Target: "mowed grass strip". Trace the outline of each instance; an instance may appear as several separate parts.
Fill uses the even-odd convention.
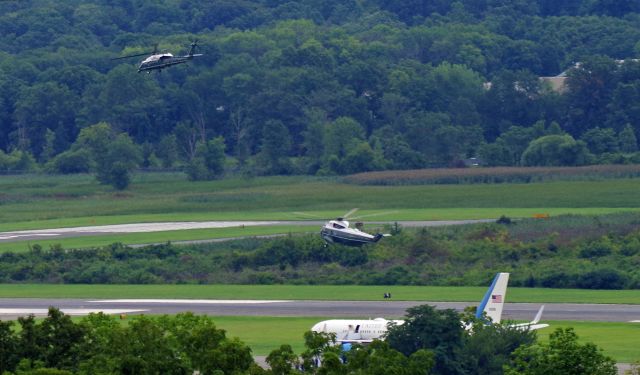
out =
[[[330,317],[305,318],[238,316],[217,316],[213,318],[218,328],[226,329],[228,337],[238,337],[252,348],[254,355],[268,355],[270,351],[277,348],[282,344],[290,344],[296,353],[301,353],[304,349],[303,334],[319,321],[332,318]],[[591,342],[603,349],[605,354],[613,358],[618,362],[627,363],[640,360],[640,323],[585,322],[581,321],[547,321],[550,327],[537,331],[539,342],[547,342],[549,334],[558,328],[573,327],[581,343]]]
[[[589,322],[581,321],[544,321],[551,326],[538,331],[538,339],[545,343],[549,336],[556,328],[562,328],[573,327],[579,338],[579,342],[585,343],[591,342],[603,349],[604,353],[620,363],[631,363],[635,361],[640,361],[640,323]]]
[[[306,221],[326,220],[345,215],[346,210],[334,210],[330,211],[295,211],[269,212],[261,211],[188,213],[97,216],[43,220],[0,224],[0,233],[5,232],[25,230],[62,228],[104,225],[163,222],[210,221],[272,221],[276,220],[291,221],[302,221],[301,226]],[[540,214],[552,216],[557,216],[570,214],[577,215],[602,215],[625,212],[640,212],[640,207],[584,207],[580,208],[562,207],[514,208],[471,208],[400,209],[360,210],[354,216],[366,222],[423,221],[489,219],[496,219],[504,215],[513,218],[530,218]]]
[[[254,355],[259,355],[266,356],[273,350],[278,348],[283,344],[287,344],[291,345],[294,351],[299,354],[305,350],[303,334],[311,328],[316,323],[329,317],[279,317],[257,316],[216,316],[212,318],[217,327],[227,331],[227,337],[237,337],[246,344],[251,347]]]
[[[126,298],[236,299],[281,300],[323,300],[384,301],[383,296],[385,292],[391,292],[394,300],[405,301],[430,301],[479,302],[486,291],[486,287],[401,286],[303,285],[119,285],[51,284],[0,284],[0,298],[80,298],[103,299]],[[593,290],[571,289],[521,288],[509,288],[506,302],[557,303],[597,303],[640,304],[640,290]]]
[[[239,227],[212,229],[179,230],[169,231],[137,233],[115,234],[91,236],[83,236],[57,239],[49,237],[35,240],[0,243],[0,253],[11,251],[15,253],[27,252],[33,245],[38,244],[45,250],[55,245],[59,245],[66,249],[79,249],[105,246],[117,242],[128,245],[162,243],[177,241],[202,241],[220,239],[284,234],[313,232],[318,230],[317,226],[248,226],[243,228]]]
[[[154,173],[136,175],[130,188],[123,192],[114,192],[111,188],[97,184],[92,176],[4,176],[0,181],[0,205],[0,231],[44,227],[33,223],[54,220],[46,227],[119,223],[128,216],[133,222],[142,217],[167,221],[200,218],[206,220],[235,218],[240,219],[311,218],[295,212],[316,212],[331,213],[330,217],[343,213],[354,207],[373,211],[418,210],[404,217],[390,214],[383,220],[453,218],[444,216],[448,210],[468,210],[485,209],[482,218],[509,215],[508,209],[530,209],[526,214],[549,211],[555,208],[623,210],[640,208],[640,178],[587,181],[562,181],[522,184],[434,185],[420,186],[359,186],[342,183],[338,180],[312,177],[264,177],[248,179],[235,178],[218,181],[188,182],[182,174]],[[443,215],[423,216],[421,210],[440,210]]]

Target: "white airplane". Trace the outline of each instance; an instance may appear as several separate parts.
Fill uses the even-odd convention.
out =
[[[318,333],[326,333],[335,334],[337,344],[346,344],[353,343],[366,344],[371,342],[376,339],[380,339],[386,334],[389,325],[402,325],[405,320],[389,320],[381,318],[363,320],[335,319],[322,321],[314,325],[311,330]],[[505,299],[509,273],[498,273],[496,276],[477,309],[476,317],[482,320],[485,313],[492,323],[500,323]],[[516,328],[534,330],[546,327],[549,324],[539,324],[544,308],[543,304],[532,322],[509,325]],[[464,328],[468,330],[473,328],[469,325]]]

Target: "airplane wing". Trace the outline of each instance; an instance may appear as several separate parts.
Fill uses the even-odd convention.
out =
[[[549,324],[536,324],[526,323],[523,323],[519,324],[512,324],[507,327],[511,327],[522,330],[535,330],[544,328],[549,327]]]
[[[542,314],[544,310],[545,305],[542,305],[538,311],[534,319],[530,322],[526,323],[522,323],[509,325],[509,327],[511,327],[524,330],[535,330],[545,328],[549,326],[549,324],[539,324],[540,319],[541,321]]]
[[[373,342],[373,340],[371,339],[359,339],[361,340],[353,339],[338,339],[335,341],[337,345],[338,344],[342,345],[343,344],[369,344]]]

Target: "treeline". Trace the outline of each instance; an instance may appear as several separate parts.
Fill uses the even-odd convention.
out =
[[[325,374],[392,374],[405,375],[528,374],[533,375],[549,373],[607,375],[616,373],[614,360],[604,355],[598,347],[590,343],[580,345],[572,329],[558,329],[551,335],[548,343],[538,343],[534,332],[500,325],[488,325],[468,314],[461,315],[452,310],[436,310],[429,305],[409,308],[404,325],[390,327],[385,341],[375,341],[369,346],[354,345],[349,351],[335,345],[334,336],[310,331],[304,333],[305,349],[298,356],[286,342],[265,357],[270,369],[263,369],[254,362],[250,348],[236,338],[227,338],[225,331],[216,327],[211,318],[184,313],[171,316],[147,317],[143,315],[133,317],[126,325],[102,313],[90,315],[77,322],[51,307],[47,317],[39,322],[33,316],[18,318],[18,329],[14,329],[14,321],[0,322],[0,372],[10,375],[191,374],[216,375],[221,374],[254,375]],[[465,325],[473,325],[473,330],[465,330]]]
[[[96,249],[44,249],[34,244],[28,253],[0,253],[0,283],[30,282],[99,284],[227,283],[242,284],[341,284],[382,285],[486,285],[497,270],[512,273],[511,285],[530,287],[605,289],[637,289],[640,285],[640,275],[636,266],[640,260],[640,232],[637,228],[640,221],[637,214],[595,217],[566,217],[508,222],[509,218],[502,218],[499,223],[456,227],[413,230],[399,228],[387,228],[393,235],[372,246],[357,248],[334,245],[326,246],[318,235],[291,236],[267,240],[250,239],[225,243],[180,246],[171,244],[157,245],[134,249],[118,244]]]
[[[254,362],[250,348],[237,339],[227,338],[224,330],[218,329],[210,318],[186,313],[173,316],[151,317],[139,316],[123,325],[115,317],[102,314],[92,314],[76,323],[56,309],[50,307],[47,319],[37,321],[33,316],[18,318],[19,329],[13,329],[14,321],[0,321],[1,350],[0,355],[0,370],[4,374],[29,375],[114,374],[190,374],[197,372],[204,374],[265,374]]]
[[[345,174],[373,170],[460,166],[467,157],[479,157],[485,165],[580,165],[596,163],[638,163],[640,63],[634,59],[640,51],[640,17],[637,2],[604,0],[487,2],[469,1],[285,1],[257,0],[208,2],[195,0],[136,1],[76,0],[64,2],[43,1],[0,2],[0,124],[0,170],[4,172],[41,169],[62,174],[94,170],[103,182],[126,187],[126,173],[133,167],[184,168],[192,179],[218,178],[225,169],[253,174]],[[174,67],[156,75],[138,74],[132,63],[110,61],[112,57],[143,52],[158,42],[160,49],[177,54],[197,38],[205,55],[186,66]],[[123,161],[115,170],[97,171],[101,163],[78,144],[82,131],[96,124],[107,124],[113,138],[134,144],[135,157]],[[557,75],[568,68],[565,93],[554,91],[537,77]]]

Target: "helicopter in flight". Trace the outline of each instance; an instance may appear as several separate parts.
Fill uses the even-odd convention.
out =
[[[164,52],[159,54],[156,43],[152,52],[148,52],[114,58],[111,60],[116,60],[146,55],[150,55],[139,64],[138,68],[138,72],[146,71],[149,75],[154,70],[158,70],[158,72],[165,68],[175,65],[186,63],[196,57],[204,56],[203,55],[194,53],[198,45],[196,39],[195,41],[191,43],[190,48],[187,55],[179,56],[174,56],[173,54]]]
[[[390,234],[383,234],[379,233],[374,235],[365,232],[361,230],[363,223],[359,222],[355,222],[355,227],[350,227],[350,223],[346,220],[359,209],[354,208],[343,216],[329,221],[324,224],[320,232],[321,236],[327,244],[332,243],[337,243],[349,246],[360,246],[372,243],[376,243],[384,237],[390,236]]]

